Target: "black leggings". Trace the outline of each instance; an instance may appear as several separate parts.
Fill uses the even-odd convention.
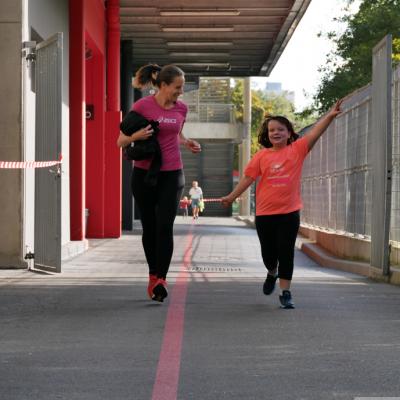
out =
[[[300,224],[300,215],[299,210],[291,213],[285,214],[270,215],[256,216],[255,222],[258,236],[260,241],[262,256],[264,264],[269,271],[274,271],[278,266],[278,274],[281,279],[292,280],[294,261],[294,253],[295,243]]]
[[[133,195],[137,204],[143,229],[142,242],[146,258],[149,268],[149,273],[165,279],[168,271],[173,252],[173,226],[182,192],[184,187],[185,181],[184,175],[182,170],[168,171],[163,171],[159,172],[157,185],[153,187],[147,186],[144,182],[147,171],[136,167],[132,171],[132,179],[131,183]]]

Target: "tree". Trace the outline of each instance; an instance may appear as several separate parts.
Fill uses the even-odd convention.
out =
[[[357,13],[352,16],[347,14],[339,20],[349,25],[341,36],[334,32],[328,33],[328,37],[336,43],[336,50],[329,55],[325,66],[320,69],[324,74],[320,85],[314,98],[314,107],[321,113],[327,111],[336,100],[369,83],[372,76],[372,49],[383,37],[390,33],[393,37],[393,64],[400,63],[400,0],[363,0]]]
[[[258,128],[261,125],[266,109],[265,101],[260,97],[259,92],[251,90],[251,94],[252,98],[251,117],[251,138],[252,136],[251,154],[254,154],[258,149],[258,145],[256,140]],[[235,81],[235,86],[232,92],[232,102],[235,106],[235,114],[237,122],[243,122],[243,109],[244,99],[243,95],[244,91],[243,80],[239,79]],[[234,166],[237,168],[237,165]]]

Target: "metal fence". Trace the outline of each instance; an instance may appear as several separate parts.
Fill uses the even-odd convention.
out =
[[[392,155],[392,195],[391,218],[391,222],[390,239],[397,242],[400,242],[400,67],[394,71],[393,97],[392,104],[393,131],[392,144],[393,148]]]
[[[373,208],[371,197],[371,155],[374,150],[371,145],[372,114],[371,93],[370,85],[355,92],[344,101],[343,112],[331,125],[328,130],[317,143],[304,163],[302,185],[302,194],[304,205],[302,213],[302,224],[309,225],[322,229],[339,233],[370,238],[371,232],[371,215]],[[400,242],[400,85],[400,67],[393,72],[392,121],[393,126],[392,159],[393,166],[392,175],[392,195],[390,241]]]
[[[194,104],[188,103],[189,112],[187,117],[187,121],[192,122],[202,122],[206,123],[209,122],[230,123],[235,123],[234,112],[234,104],[201,103],[196,103]]]
[[[235,123],[234,106],[231,102],[231,95],[230,78],[226,78],[200,77],[198,87],[198,89],[187,91],[183,94],[183,101],[188,105],[188,114],[186,120],[190,122],[209,123]]]

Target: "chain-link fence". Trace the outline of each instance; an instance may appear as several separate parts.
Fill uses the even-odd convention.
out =
[[[374,150],[371,145],[372,114],[371,93],[370,85],[355,92],[343,102],[343,113],[335,120],[317,143],[304,163],[302,185],[302,192],[304,207],[302,214],[302,223],[334,232],[369,238],[371,233],[371,215],[373,208],[371,201],[371,155]],[[392,179],[392,198],[390,239],[395,242],[400,242],[400,90],[400,67],[393,72],[393,95],[392,99],[393,117],[393,136],[392,159],[393,164]]]

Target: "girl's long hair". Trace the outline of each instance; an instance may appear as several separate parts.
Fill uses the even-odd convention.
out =
[[[273,147],[273,146],[269,139],[268,125],[270,121],[276,121],[286,126],[291,136],[288,139],[287,144],[291,144],[299,138],[299,135],[295,133],[292,123],[285,117],[281,116],[272,116],[268,115],[264,120],[260,127],[258,134],[258,143],[264,147],[269,148]]]
[[[184,72],[178,67],[174,65],[167,65],[163,67],[156,64],[148,64],[143,66],[137,71],[133,80],[133,86],[136,88],[142,89],[151,85],[155,87],[161,87],[161,83],[164,82],[168,85],[172,83],[175,78],[179,76],[184,76]]]

